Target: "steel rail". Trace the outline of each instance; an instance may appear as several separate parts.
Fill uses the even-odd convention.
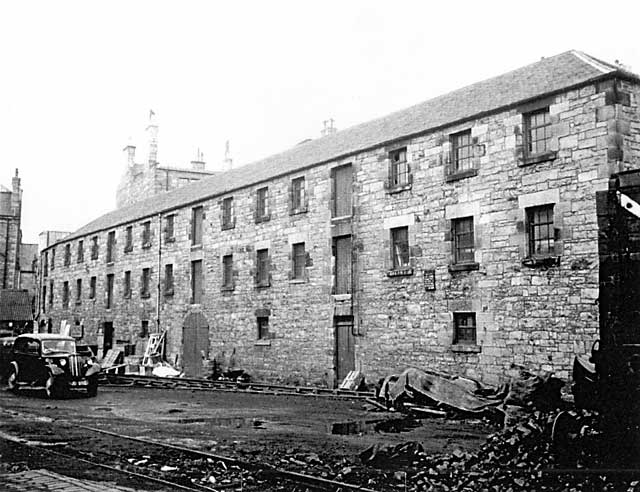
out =
[[[192,492],[214,491],[214,489],[208,487],[200,486],[196,489],[155,477],[120,468],[89,460],[50,449],[50,448],[27,442],[21,439],[8,439],[0,435],[0,439],[4,440],[27,447],[31,449],[36,449],[42,452],[51,454],[68,459],[85,463],[94,466],[106,469],[110,471],[129,475],[141,479],[158,483],[168,487],[172,490],[177,489]]]
[[[252,471],[258,471],[270,473],[292,482],[309,486],[322,490],[336,490],[366,492],[378,492],[378,491],[357,485],[332,480],[282,469],[266,463],[254,463],[208,452],[160,442],[149,439],[140,438],[80,424],[64,419],[55,418],[55,421],[69,426],[123,439],[173,450],[192,455],[209,458]],[[29,417],[42,418],[37,414],[0,409],[0,413],[4,412],[25,418]]]
[[[286,470],[264,463],[256,464],[235,458],[228,457],[194,449],[160,442],[148,439],[140,438],[88,426],[67,422],[75,427],[124,439],[171,449],[185,453],[212,459],[251,470],[269,472],[291,481],[317,487],[321,490],[327,490],[326,487],[330,486],[336,490],[340,489],[345,490],[365,492],[378,492],[374,490],[348,483],[335,481],[319,477]]]
[[[277,384],[224,381],[213,381],[205,379],[189,378],[164,378],[153,376],[131,375],[132,374],[123,375],[108,373],[102,373],[100,381],[103,385],[126,386],[143,385],[141,386],[176,388],[182,387],[190,389],[198,389],[216,391],[229,391],[262,394],[281,394],[307,396],[316,396],[338,398],[363,399],[375,397],[375,393],[351,390],[322,388],[299,386],[292,386]]]

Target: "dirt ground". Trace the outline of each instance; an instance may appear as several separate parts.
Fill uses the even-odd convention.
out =
[[[48,400],[39,392],[22,391],[18,396],[0,390],[0,431],[35,440],[55,440],[55,428],[33,420],[14,418],[19,414],[39,415],[103,429],[129,436],[145,438],[202,450],[221,455],[253,460],[262,460],[284,468],[290,468],[290,457],[316,456],[322,461],[335,463],[344,458],[351,460],[371,445],[415,441],[420,442],[428,453],[436,454],[458,450],[471,452],[478,449],[492,430],[482,421],[456,421],[439,419],[406,420],[399,414],[367,410],[369,406],[360,400],[333,399],[320,397],[259,395],[240,393],[105,387],[101,388],[96,398],[77,397],[60,400]],[[351,427],[362,432],[348,435],[332,434],[335,423],[355,423]],[[29,459],[21,462],[29,467]]]
[[[459,449],[471,451],[478,448],[491,430],[479,420],[456,421],[441,419],[424,419],[414,422],[401,421],[398,414],[366,410],[364,401],[300,396],[282,396],[247,394],[243,393],[101,387],[97,398],[80,397],[61,400],[47,400],[38,392],[24,391],[17,396],[5,391],[0,392],[0,407],[4,408],[71,420],[75,422],[137,437],[144,437],[216,452],[238,454],[255,453],[256,449],[298,448],[304,451],[337,456],[356,454],[375,443],[421,442],[427,452],[442,453]],[[364,422],[364,433],[353,435],[334,435],[330,433],[333,422]],[[391,422],[374,425],[377,420]]]

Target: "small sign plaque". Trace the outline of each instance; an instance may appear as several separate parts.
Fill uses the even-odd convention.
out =
[[[428,270],[424,270],[423,274],[425,290],[428,291],[432,291],[436,290],[435,270],[434,269],[430,269]]]

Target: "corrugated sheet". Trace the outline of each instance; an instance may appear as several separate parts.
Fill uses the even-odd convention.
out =
[[[264,181],[274,177],[351,154],[389,142],[451,124],[484,113],[587,82],[593,79],[618,72],[637,77],[621,71],[619,67],[605,63],[579,52],[569,51],[435,98],[375,120],[358,125],[318,139],[309,141],[283,152],[258,161],[113,211],[96,219],[64,239],[69,239],[109,228],[127,222]]]
[[[25,321],[32,320],[33,318],[31,306],[31,300],[28,292],[25,290],[4,289],[0,291],[0,321]]]

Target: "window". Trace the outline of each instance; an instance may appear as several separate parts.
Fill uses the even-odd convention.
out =
[[[305,181],[305,177],[299,177],[291,181],[290,194],[290,212],[293,214],[297,213],[306,212],[307,209],[306,204]]]
[[[226,197],[222,202],[222,219],[221,223],[222,229],[229,229],[235,226],[234,212],[233,205],[233,197]]]
[[[352,215],[352,165],[347,165],[332,169],[332,217],[343,217]]]
[[[79,240],[78,242],[77,253],[77,263],[82,263],[84,260],[84,244],[83,240]]]
[[[51,280],[49,286],[49,306],[52,307],[54,302],[54,284],[53,280]]]
[[[151,268],[143,268],[141,278],[141,288],[140,290],[142,298],[146,298],[150,297],[150,282]]]
[[[113,263],[115,258],[115,244],[116,240],[115,231],[109,231],[107,238],[107,257],[106,259],[107,263]]]
[[[164,296],[172,296],[174,293],[174,283],[173,268],[173,264],[165,264],[164,287]]]
[[[270,217],[268,205],[268,187],[264,187],[256,190],[256,209],[255,222],[257,223],[270,220]]]
[[[91,259],[94,260],[98,259],[99,253],[98,236],[93,236],[91,240],[92,241],[91,248]]]
[[[201,245],[202,243],[202,236],[203,214],[203,206],[192,208],[191,236],[191,242],[192,246]]]
[[[550,129],[551,124],[548,107],[540,110],[533,112],[524,115],[524,132],[526,155],[527,157],[545,153],[549,151]]]
[[[268,249],[262,249],[256,251],[256,285],[262,287],[269,286],[269,260]]]
[[[47,276],[48,276],[49,265],[48,260],[49,257],[48,252],[46,252],[44,253],[43,264],[43,270],[45,278]]]
[[[461,344],[476,345],[476,317],[475,313],[454,313],[454,344]]]
[[[77,279],[76,282],[76,298],[75,300],[76,304],[81,304],[82,296],[82,279]]]
[[[408,227],[405,226],[391,229],[391,242],[392,268],[396,270],[410,267],[409,241],[408,236]]]
[[[93,276],[90,279],[89,298],[90,299],[95,299],[96,295],[96,291],[97,277]]]
[[[545,205],[527,209],[527,226],[529,257],[542,257],[554,255],[555,250],[554,245],[554,224],[553,205]]]
[[[164,228],[165,236],[165,242],[171,242],[175,241],[174,232],[174,223],[175,215],[172,214],[165,217],[165,230]]]
[[[123,284],[123,297],[126,299],[130,299],[132,295],[131,280],[131,271],[125,271],[124,273]]]
[[[112,307],[113,301],[114,279],[114,274],[109,274],[106,276],[107,290],[106,305],[106,309],[111,309]]]
[[[133,226],[127,226],[125,230],[125,244],[124,251],[125,253],[130,252],[133,250]]]
[[[411,184],[411,179],[410,168],[407,159],[407,153],[406,148],[402,148],[393,151],[389,153],[389,187],[392,188],[405,186]]]
[[[151,247],[151,221],[147,221],[142,224],[143,229],[142,232],[142,246],[143,248],[147,248]]]
[[[42,290],[42,312],[45,313],[46,311],[47,292],[47,288],[46,285],[43,285]]]
[[[63,282],[62,295],[62,305],[65,310],[69,307],[69,283],[70,282],[67,281]]]
[[[269,318],[266,316],[258,316],[257,319],[257,336],[258,340],[264,340],[269,338]]]
[[[65,247],[64,264],[65,266],[69,266],[71,261],[71,246],[70,244],[66,244]]]
[[[191,304],[202,304],[203,284],[203,279],[202,260],[191,261]]]
[[[451,135],[451,146],[452,152],[451,156],[452,168],[452,173],[457,173],[469,170],[473,168],[473,146],[472,142],[471,131],[469,130],[457,134]]]
[[[55,266],[55,260],[56,252],[55,248],[52,248],[51,251],[51,256],[50,269],[53,270],[54,270]]]
[[[222,287],[226,289],[231,289],[234,287],[233,280],[233,255],[225,255],[222,259],[223,272],[222,279]]]
[[[149,321],[147,320],[142,320],[141,323],[141,329],[139,334],[139,338],[145,338],[148,336],[149,332]]]
[[[305,243],[297,243],[292,245],[292,279],[297,280],[304,280],[305,276],[306,257],[305,250]]]
[[[467,263],[471,263],[475,262],[474,233],[473,217],[466,217],[452,220],[453,252],[454,257],[453,260],[453,264]]]

